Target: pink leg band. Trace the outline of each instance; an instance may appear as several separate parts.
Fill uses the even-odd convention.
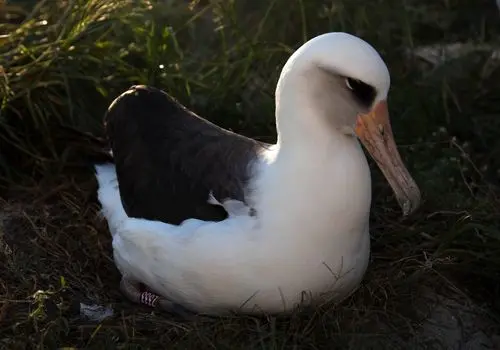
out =
[[[151,307],[156,307],[156,305],[160,297],[158,295],[148,292],[142,292],[140,295],[140,301],[141,303]]]

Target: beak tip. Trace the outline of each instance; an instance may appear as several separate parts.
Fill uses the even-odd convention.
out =
[[[405,198],[401,200],[400,204],[402,209],[403,215],[405,217],[406,217],[417,210],[420,205],[421,200],[421,196],[420,192],[418,188],[416,188],[416,189],[412,195],[405,196]]]

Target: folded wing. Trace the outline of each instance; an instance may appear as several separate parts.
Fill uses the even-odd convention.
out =
[[[254,164],[265,144],[221,128],[194,114],[164,92],[155,88],[144,86],[134,86],[117,98],[110,107],[105,117],[106,131],[113,154],[123,206],[128,216],[177,224],[189,218],[196,218],[209,221],[219,221],[227,218],[227,212],[222,206],[208,202],[211,194],[219,201],[231,199],[245,202],[246,187],[252,175]]]

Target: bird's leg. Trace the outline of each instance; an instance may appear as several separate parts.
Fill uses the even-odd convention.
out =
[[[168,312],[176,314],[184,318],[190,318],[194,315],[190,311],[180,305],[169,300],[161,296],[146,290],[141,292],[140,285],[139,283],[129,280],[124,277],[122,277],[120,284],[120,288],[127,298],[136,303],[145,305],[154,308],[161,309]]]

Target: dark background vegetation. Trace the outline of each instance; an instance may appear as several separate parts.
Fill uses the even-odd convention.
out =
[[[500,316],[500,71],[491,51],[499,48],[500,14],[492,0],[260,0],[152,1],[114,0],[44,0],[40,1],[0,1],[0,345],[8,349],[73,347],[86,348],[215,348],[219,349],[338,348],[372,348],[397,334],[403,342],[413,338],[428,313],[420,303],[423,289],[460,297],[460,302],[481,305],[494,326]],[[422,189],[424,201],[418,213],[403,220],[390,190],[377,168],[373,166],[374,198],[372,217],[372,262],[361,289],[346,303],[309,314],[283,317],[199,320],[184,324],[127,302],[118,290],[119,274],[113,266],[108,228],[98,215],[94,180],[84,152],[89,145],[62,129],[61,125],[103,136],[102,117],[110,102],[132,84],[150,84],[168,91],[194,111],[227,128],[266,141],[275,140],[274,91],[279,72],[289,55],[306,40],[326,31],[346,31],[362,37],[379,50],[390,69],[392,80],[389,102],[395,138],[408,167]],[[411,53],[422,46],[459,42],[474,48],[468,53],[439,65],[428,64]],[[80,317],[80,302],[111,305],[115,315],[100,324]],[[486,333],[498,333],[498,328],[489,325]]]

